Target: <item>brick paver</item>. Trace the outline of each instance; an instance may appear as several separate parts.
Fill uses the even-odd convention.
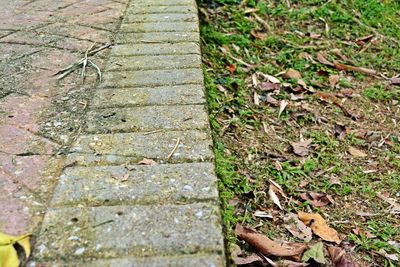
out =
[[[225,265],[223,236],[218,202],[217,179],[214,171],[212,145],[205,100],[199,41],[197,9],[195,0],[131,0],[126,7],[126,12],[104,69],[103,78],[88,104],[89,110],[85,116],[85,124],[66,156],[66,167],[58,178],[53,195],[44,218],[40,233],[36,240],[32,265],[39,263],[54,266],[199,266],[217,267]],[[57,30],[56,24],[49,28],[42,28],[44,32]],[[151,164],[141,165],[142,159],[153,160]],[[103,38],[101,34],[96,34],[96,38]]]

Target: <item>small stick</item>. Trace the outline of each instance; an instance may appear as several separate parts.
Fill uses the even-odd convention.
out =
[[[180,138],[179,137],[173,149],[167,157],[166,159],[169,160],[173,155],[178,147],[178,146],[180,142]]]
[[[143,135],[148,135],[160,132],[165,131],[161,129],[162,130],[157,130],[143,133]]]

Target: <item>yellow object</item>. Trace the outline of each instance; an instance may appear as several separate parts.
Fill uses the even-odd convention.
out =
[[[16,237],[4,234],[0,232],[0,267],[19,267],[20,263],[17,252],[14,246],[17,243],[24,249],[26,260],[29,256],[31,251],[30,246],[29,238],[30,234],[26,234]]]

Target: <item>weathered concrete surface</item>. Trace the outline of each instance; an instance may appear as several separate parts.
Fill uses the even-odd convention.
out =
[[[134,256],[145,256],[191,254],[204,252],[220,254],[223,252],[222,235],[219,214],[215,206],[208,204],[188,204],[182,205],[111,206],[76,208],[50,209],[46,214],[41,236],[37,245],[36,259],[41,260],[51,259],[64,261],[91,258],[102,258]]]
[[[206,107],[200,53],[197,8],[194,0],[136,0],[128,2],[112,1],[93,12],[100,17],[114,4],[121,7],[127,4],[116,39],[116,43],[109,54],[102,54],[95,58],[103,70],[103,81],[96,86],[92,83],[71,91],[66,89],[63,96],[54,104],[70,108],[70,112],[53,113],[57,119],[44,124],[48,128],[56,127],[58,135],[49,135],[55,142],[45,141],[35,135],[31,146],[8,147],[10,141],[2,145],[9,151],[36,151],[50,153],[57,151],[64,155],[65,167],[58,173],[54,191],[48,204],[41,230],[36,239],[31,265],[72,266],[225,266],[224,246],[218,200],[217,181],[213,165],[214,157]],[[70,6],[83,5],[74,1],[60,9],[74,20],[65,26],[63,21],[42,25],[35,32],[55,36],[54,43],[67,51],[84,50],[94,42],[105,43],[112,35],[109,17],[101,21],[96,18],[86,19],[82,23],[71,15]],[[35,39],[33,34],[27,34],[25,38],[36,45],[54,45],[46,38]],[[77,76],[69,76],[62,83],[75,86],[83,82]],[[68,116],[75,122],[84,124],[67,124],[75,135],[65,133],[63,125]],[[29,122],[29,116],[21,116],[27,128],[35,128]],[[31,187],[31,182],[21,178],[21,186]],[[75,36],[76,45],[70,49],[71,36]],[[86,82],[95,82],[95,75],[91,75]],[[14,40],[25,37],[21,34],[14,36]],[[9,193],[16,189],[9,183]],[[65,36],[64,43],[57,41]],[[85,98],[76,101],[83,93]],[[97,25],[90,28],[90,22]],[[41,0],[32,5],[40,5]]]
[[[211,161],[214,157],[211,147],[212,145],[211,136],[207,133],[203,131],[187,130],[189,131],[165,131],[142,133],[125,133],[107,134],[87,135],[79,137],[76,144],[71,148],[71,153],[67,158],[69,164],[82,165],[86,166],[95,165],[103,165],[107,164],[112,165],[127,163],[136,163],[140,161],[144,158],[150,158],[162,163],[165,162],[182,162],[205,161]],[[167,158],[178,142],[177,148],[169,160]]]
[[[162,43],[149,43],[143,42],[143,44],[137,44],[119,45],[115,46],[112,52],[112,56],[127,56],[150,55],[182,55],[195,54],[200,55],[200,46],[196,43],[168,43],[170,42]],[[174,34],[169,35],[174,37]],[[151,35],[155,35],[154,33]]]
[[[152,204],[202,201],[218,201],[218,193],[216,187],[216,181],[213,164],[209,163],[186,163],[182,164],[161,164],[144,166],[140,165],[111,166],[93,167],[75,167],[66,169],[61,177],[54,194],[53,204],[57,206],[82,204],[99,206],[100,205],[143,204]]]
[[[202,85],[189,85],[167,86],[136,88],[131,88],[107,89],[97,90],[92,101],[92,108],[99,108],[128,107],[136,106],[152,105],[175,105],[180,104],[184,105],[189,104],[206,104],[205,96]]]
[[[206,129],[209,125],[207,114],[203,105],[166,105],[162,106],[148,106],[129,108],[116,108],[96,110],[90,111],[88,114],[87,132],[92,133],[128,132],[163,130],[181,130]]]
[[[86,267],[116,267],[114,266],[123,267],[185,267],[189,266],[202,267],[211,267],[222,266],[225,264],[225,260],[223,256],[219,256],[212,254],[198,254],[195,256],[185,256],[143,257],[132,257],[120,259],[101,260],[85,261],[77,261],[71,262],[71,266]],[[56,263],[52,261],[50,266],[59,267],[66,266],[62,263]]]
[[[151,56],[147,55],[143,56],[123,57],[114,57],[110,58],[108,63],[105,70],[111,71],[115,70],[116,71],[143,70],[150,69],[171,69],[194,68],[201,68],[201,59],[200,55],[191,54],[189,55],[161,55]]]
[[[156,43],[160,44],[165,43],[189,43],[198,42],[199,38],[199,32],[159,32],[155,35],[154,33],[120,33],[116,35],[116,40],[115,40],[117,44],[137,44],[135,43],[144,44],[152,44]]]

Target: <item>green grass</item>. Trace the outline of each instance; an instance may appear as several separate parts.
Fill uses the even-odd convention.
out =
[[[268,189],[268,180],[272,179],[282,186],[286,194],[297,201],[285,203],[285,212],[304,210],[322,211],[329,214],[336,221],[348,221],[352,223],[334,225],[356,248],[358,257],[382,266],[394,264],[374,253],[382,247],[389,253],[399,253],[393,246],[389,245],[387,237],[391,235],[394,241],[400,239],[395,215],[387,215],[387,205],[376,197],[378,192],[385,191],[394,197],[400,190],[398,180],[400,176],[399,111],[394,101],[399,101],[399,88],[389,84],[382,78],[369,76],[356,72],[343,72],[335,68],[319,63],[316,57],[317,52],[322,52],[331,63],[336,60],[347,64],[376,70],[388,78],[396,75],[400,68],[400,54],[398,50],[400,43],[400,3],[396,1],[361,0],[323,1],[314,0],[290,1],[292,8],[288,8],[285,1],[264,1],[248,0],[246,6],[240,6],[240,1],[231,0],[205,1],[200,5],[207,14],[203,19],[201,25],[202,46],[206,88],[215,148],[217,172],[227,241],[231,244],[239,242],[233,232],[234,225],[239,222],[254,226],[261,222],[251,214],[258,209],[277,209],[266,193]],[[297,80],[285,80],[278,74],[290,68],[299,71],[305,83],[313,85],[314,89],[335,95],[345,108],[357,115],[357,122],[346,116],[338,106],[320,101],[319,97],[307,92],[297,93],[291,90],[297,86]],[[272,92],[275,99],[291,102],[278,119],[278,108],[265,102],[266,93],[252,86],[254,76],[262,80],[258,73],[274,75],[287,84],[278,92]],[[298,198],[302,191],[312,191],[326,193],[333,196],[337,204],[319,210]],[[300,136],[314,140],[309,155],[303,159],[291,153],[290,143],[299,141]],[[259,230],[271,237],[287,235],[287,231],[278,223],[263,220],[263,225]],[[338,140],[333,133],[335,123],[345,124],[348,132],[344,140]],[[369,231],[378,237],[370,239],[351,233],[351,229],[357,226]],[[363,219],[353,214],[360,209],[381,215],[382,220],[370,218]],[[348,151],[350,146],[356,147],[368,153],[366,158],[353,158]],[[329,86],[329,75],[341,75],[337,87]],[[340,96],[344,89],[351,89],[356,95],[352,98]],[[254,104],[254,92],[261,96],[259,105]],[[371,34],[374,38],[361,42],[356,40]],[[291,100],[291,94],[303,96],[304,100]],[[332,49],[339,49],[347,60],[334,53]],[[332,184],[331,177],[338,177],[341,184]],[[254,38],[254,32],[265,34],[265,38]],[[244,12],[250,8],[257,8],[256,14]],[[232,74],[227,68],[233,65],[237,68]],[[300,189],[299,184],[306,181],[307,185]],[[390,142],[382,143],[382,137],[386,137]],[[261,23],[257,17],[266,23]]]

